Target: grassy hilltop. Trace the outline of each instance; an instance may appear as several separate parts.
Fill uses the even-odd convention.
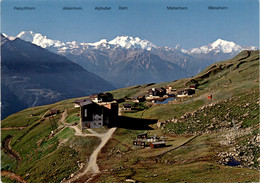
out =
[[[92,182],[123,182],[127,179],[132,179],[139,182],[256,182],[259,178],[259,140],[259,51],[243,51],[234,58],[213,64],[196,76],[166,83],[150,84],[129,87],[111,91],[115,98],[128,98],[145,94],[148,89],[169,85],[176,89],[183,89],[191,84],[199,84],[195,94],[191,97],[184,98],[168,104],[155,104],[145,101],[143,110],[122,113],[124,116],[149,119],[158,119],[157,123],[150,125],[151,130],[137,130],[118,128],[111,139],[102,150],[97,161],[102,174],[96,177]],[[74,135],[74,130],[64,126],[64,119],[67,124],[76,124],[79,120],[78,114],[79,110],[73,106],[74,99],[68,99],[54,104],[26,109],[4,119],[1,124],[1,140],[2,144],[1,155],[2,171],[11,171],[20,176],[28,182],[58,182],[69,177],[84,166],[91,154],[101,141],[95,137],[79,137]],[[165,136],[167,147],[157,149],[143,148],[133,148],[132,141],[140,132],[147,132],[151,135]],[[59,109],[61,113],[50,119],[46,118],[50,109]],[[16,182],[3,175],[2,182]],[[108,130],[104,127],[95,130],[102,133]],[[240,166],[226,166],[239,162]],[[212,95],[213,99],[208,99],[207,95]],[[89,177],[83,177],[82,181],[87,179]],[[13,150],[8,149],[8,144]],[[63,116],[65,110],[67,115]]]

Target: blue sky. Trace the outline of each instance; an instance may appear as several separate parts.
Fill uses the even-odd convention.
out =
[[[139,36],[142,39],[146,39],[159,46],[168,46],[173,47],[178,43],[185,49],[205,45],[214,41],[219,38],[231,41],[244,46],[259,46],[259,0],[69,0],[15,0],[3,0],[1,3],[1,32],[14,36],[24,30],[30,30],[41,33],[52,39],[64,41],[95,42],[104,38],[110,40],[119,35]],[[14,6],[32,6],[36,7],[36,11],[17,11],[13,10]],[[165,10],[167,6],[186,6],[189,10],[169,11]],[[79,6],[84,9],[81,11],[66,11],[62,10],[63,6]],[[98,11],[94,10],[94,6],[112,6],[112,11]],[[208,6],[227,6],[228,10],[208,10]],[[128,11],[118,11],[118,5],[128,7]]]

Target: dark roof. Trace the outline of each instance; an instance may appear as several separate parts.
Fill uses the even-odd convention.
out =
[[[165,92],[166,91],[165,88],[155,88],[160,92]]]
[[[97,98],[98,96],[98,94],[93,94],[95,95],[90,95],[90,98]]]
[[[114,96],[110,93],[108,92],[106,93],[100,93],[91,95],[90,98],[94,98],[107,97],[112,97]]]
[[[96,95],[98,95],[98,97],[109,97],[114,96],[110,93],[100,93]]]
[[[125,99],[121,98],[122,99],[116,99],[114,100],[118,102],[116,103],[120,103],[125,102]]]
[[[125,107],[132,107],[132,104],[128,103],[126,103],[122,105]]]
[[[160,88],[155,88],[154,90],[152,89],[147,90],[147,92],[157,91],[162,92],[166,91],[166,89],[162,87]]]
[[[145,135],[147,135],[147,132],[143,133],[138,134],[138,136]]]
[[[177,92],[178,95],[186,94],[187,95],[191,95],[195,93],[195,91],[191,89],[184,89],[182,90]]]
[[[87,98],[85,99],[77,99],[73,102],[76,103],[81,103],[85,101],[89,101],[91,99]]]
[[[88,101],[81,102],[80,105],[80,106],[84,106],[94,103],[90,100],[86,100]]]

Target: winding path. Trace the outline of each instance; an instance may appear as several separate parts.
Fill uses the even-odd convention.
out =
[[[8,155],[13,158],[14,158],[18,161],[22,160],[22,159],[18,152],[16,152],[13,148],[12,150],[11,144],[11,140],[13,137],[11,136],[6,138],[5,138],[2,143],[3,148],[4,150],[7,154]]]
[[[100,173],[99,167],[98,167],[97,163],[97,159],[98,155],[101,150],[106,144],[112,136],[116,129],[117,128],[113,128],[109,129],[106,133],[101,134],[91,129],[89,129],[87,130],[91,133],[89,134],[82,133],[82,131],[76,126],[72,126],[67,124],[64,119],[65,119],[66,113],[67,113],[66,110],[62,116],[62,118],[63,120],[61,120],[66,126],[71,128],[75,130],[75,135],[84,137],[89,136],[97,137],[101,139],[101,142],[98,147],[94,150],[86,164],[88,164],[87,165],[83,172],[78,173],[74,176],[68,180],[62,182],[65,183],[70,183],[77,180],[88,173],[91,173],[93,177]]]

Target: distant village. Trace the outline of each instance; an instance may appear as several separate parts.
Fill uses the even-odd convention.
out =
[[[120,114],[121,116],[121,111],[130,111],[136,108],[134,104],[141,103],[147,101],[153,102],[154,103],[166,100],[172,98],[172,100],[179,98],[190,96],[195,94],[196,85],[190,85],[189,88],[184,89],[178,91],[170,86],[163,87],[157,88],[152,88],[147,91],[147,95],[136,96],[131,99],[125,100],[127,99],[114,99],[112,93],[101,93],[92,95],[88,98],[84,99],[78,99],[74,101],[74,107],[80,107],[80,120],[81,130],[84,130],[86,128],[99,128],[103,126],[107,126],[115,121]],[[119,109],[119,103],[122,103],[121,107]]]
[[[190,96],[194,95],[197,85],[191,85],[187,88],[180,90],[173,89],[171,86],[162,87],[158,88],[152,88],[148,90],[146,95],[135,96],[130,99],[120,98],[122,99],[115,99],[111,93],[100,93],[92,95],[88,98],[82,99],[77,99],[73,102],[75,108],[80,108],[80,126],[82,131],[87,128],[99,128],[105,126],[112,126],[114,122],[118,120],[118,116],[120,116],[122,111],[129,112],[136,109],[138,105],[146,101],[154,103],[161,102],[170,99],[171,101]],[[148,146],[152,148],[156,148],[165,147],[166,145],[165,141],[161,138],[154,136],[149,137],[147,131],[146,133],[138,134],[136,138],[132,141],[134,146],[144,148]],[[59,110],[51,109],[49,115],[54,115],[59,113]]]

